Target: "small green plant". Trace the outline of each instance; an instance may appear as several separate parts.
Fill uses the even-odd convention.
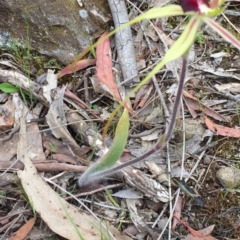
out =
[[[173,25],[171,23],[167,23],[166,27],[167,25],[167,28],[173,29]]]
[[[54,240],[58,237],[55,235],[54,235],[49,238],[47,239],[50,240]]]
[[[197,43],[201,46],[205,43],[205,39],[203,35],[203,32],[201,31],[196,34],[196,39]]]
[[[59,67],[61,67],[56,59],[51,59],[46,62],[44,62],[43,66],[44,64],[44,68],[51,67],[52,66],[61,68]],[[41,64],[41,60],[38,60],[40,64]]]
[[[57,151],[57,147],[55,145],[48,141],[48,143],[50,147],[51,152],[56,153]]]
[[[90,44],[91,48],[91,54],[92,54],[95,59],[96,57],[96,53],[94,47],[92,47],[93,45],[92,41]]]
[[[1,83],[0,86],[0,90],[5,93],[11,93],[16,92],[20,89],[18,88],[13,85],[9,83]]]
[[[2,190],[0,190],[0,196],[5,196],[6,194],[6,192]]]
[[[26,41],[25,46],[20,45],[20,44],[15,41],[12,42],[12,48],[13,54],[18,62],[22,68],[23,71],[26,75],[29,81],[29,91],[28,95],[30,99],[30,104],[34,103],[33,102],[33,93],[31,87],[32,87],[30,83],[31,67],[31,62],[33,57],[31,52],[30,41],[30,36],[29,38],[30,31],[29,26],[26,22],[25,30],[26,28]],[[19,89],[21,95],[25,104],[26,106],[27,104],[27,102],[25,94],[22,90],[23,89]]]
[[[99,109],[99,106],[97,104],[88,104],[91,109],[97,109],[95,110]]]
[[[114,206],[119,207],[120,207],[117,203],[113,198],[111,195],[111,194],[108,189],[105,189],[105,191],[109,199],[113,204]]]
[[[18,182],[17,185],[19,185],[19,194],[24,200],[25,201],[27,202],[32,209],[34,217],[35,219],[37,214],[33,203],[33,202],[29,200],[28,196],[25,192],[22,186],[22,184],[21,186]]]

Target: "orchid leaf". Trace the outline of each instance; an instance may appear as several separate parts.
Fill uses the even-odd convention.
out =
[[[107,154],[100,159],[94,164],[80,177],[79,181],[79,185],[81,186],[93,180],[94,178],[94,174],[104,171],[111,168],[117,161],[120,157],[123,152],[124,149],[127,142],[129,125],[129,114],[127,110],[128,109],[124,109],[123,113],[118,123],[115,134],[115,137],[113,141],[112,145]]]
[[[16,92],[20,89],[18,88],[13,85],[9,83],[1,83],[0,86],[0,90],[5,93],[11,93]]]
[[[220,25],[211,19],[209,18],[203,18],[204,22],[207,24],[221,36],[227,41],[234,45],[234,46],[240,50],[240,42],[237,38],[236,39],[233,35]]]

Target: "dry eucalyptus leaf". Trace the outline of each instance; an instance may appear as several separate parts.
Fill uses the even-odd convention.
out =
[[[67,202],[62,198],[50,187],[46,183],[37,172],[30,158],[27,152],[21,159],[25,166],[25,169],[22,171],[18,171],[18,175],[21,181],[23,187],[31,203],[36,211],[41,217],[48,225],[51,230],[63,237],[71,240],[75,240],[81,239],[76,229],[77,228],[83,238],[91,240],[97,240],[101,239],[102,234],[108,235],[109,228],[104,227],[105,225],[99,222],[91,215],[79,211],[74,207]],[[18,146],[18,157],[27,149],[27,142],[25,137],[26,133],[26,125],[24,119],[21,120],[20,140]],[[122,239],[120,234],[116,229],[115,235],[116,239]],[[126,238],[124,239],[128,240],[131,238]]]
[[[201,70],[205,72],[207,72],[221,77],[234,78],[238,80],[240,80],[240,74],[235,73],[227,71],[228,70],[224,70],[220,68],[216,69],[207,62],[202,62],[201,65],[199,63],[195,64],[191,64],[191,67],[195,68],[193,69]]]
[[[222,91],[229,91],[235,93],[239,93],[240,91],[240,83],[229,83],[225,84],[215,84],[214,87],[218,89],[217,90],[221,92]]]
[[[136,199],[141,199],[143,198],[143,194],[140,192],[132,188],[126,188],[128,189],[121,190],[113,194],[112,195],[112,196],[121,198]]]

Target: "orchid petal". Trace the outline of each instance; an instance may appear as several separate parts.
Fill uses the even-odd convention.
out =
[[[165,56],[161,62],[156,65],[153,69],[131,92],[135,92],[139,90],[141,86],[142,86],[148,82],[154,75],[158,73],[161,68],[167,63],[176,59],[184,55],[190,48],[195,39],[196,33],[202,22],[201,18],[197,17],[199,16],[194,16],[190,21],[186,27],[184,31],[178,39],[167,52]]]
[[[158,18],[174,16],[185,15],[185,14],[182,9],[181,6],[177,5],[169,5],[164,7],[158,8],[153,8],[144,13],[137,17],[127,23],[128,26],[141,21],[145,19],[154,19]]]
[[[166,63],[176,59],[182,56],[188,51],[195,39],[196,33],[202,22],[202,19],[194,15],[186,27],[184,31],[178,39],[172,46],[168,51],[165,56],[163,60]]]

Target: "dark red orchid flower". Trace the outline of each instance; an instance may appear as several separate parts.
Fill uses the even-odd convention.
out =
[[[202,13],[204,8],[209,8],[209,2],[206,0],[179,0],[179,4],[180,4],[184,12],[194,11],[197,12]]]

